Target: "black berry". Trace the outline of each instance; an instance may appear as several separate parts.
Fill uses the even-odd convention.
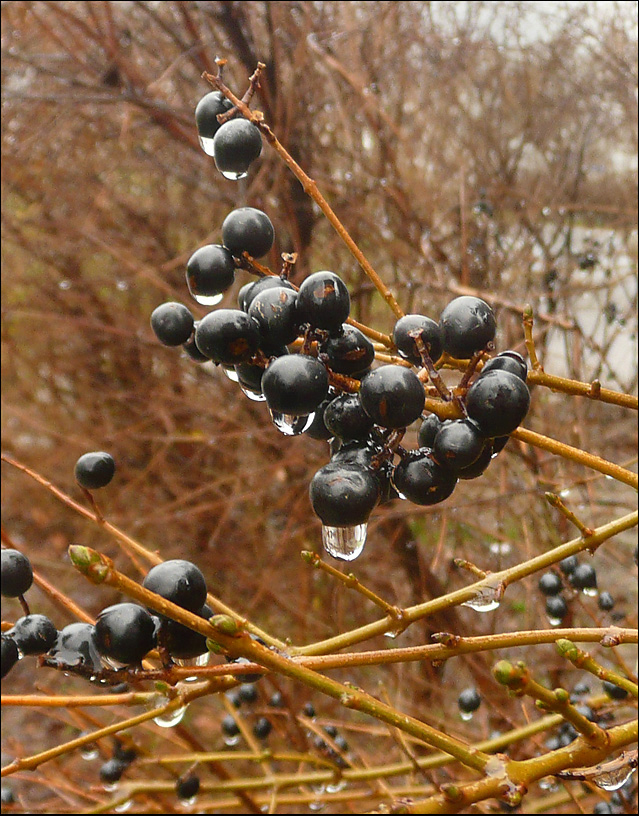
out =
[[[0,652],[1,677],[4,678],[18,661],[20,656],[18,648],[14,640],[3,633],[1,637],[1,654]]]
[[[198,132],[201,142],[205,140],[212,140],[221,126],[217,118],[221,114],[225,113],[233,107],[232,102],[225,97],[220,91],[211,91],[200,99],[195,109],[195,119]],[[208,155],[212,155],[212,146],[205,141],[201,144]]]
[[[350,309],[350,295],[344,282],[335,273],[328,271],[321,271],[312,274],[305,279],[300,286],[298,294],[298,311],[301,323],[308,323],[314,328],[337,333],[342,332],[342,325],[349,315]]]
[[[438,462],[455,473],[473,464],[484,450],[485,440],[475,423],[465,418],[447,423],[440,428],[435,437],[433,445],[433,453]]]
[[[288,281],[277,276],[265,276],[255,281],[251,281],[242,287],[238,295],[238,305],[243,311],[248,312],[252,302],[257,295],[269,288],[279,288],[283,287],[295,291],[294,288]]]
[[[230,737],[236,736],[241,732],[234,718],[229,714],[222,719],[221,725],[221,729],[224,735]]]
[[[363,408],[376,424],[386,428],[405,428],[420,416],[424,408],[425,395],[422,383],[413,371],[400,365],[389,364],[381,366],[367,374],[362,380],[359,395]]]
[[[224,123],[215,134],[213,144],[213,153],[216,166],[221,173],[228,179],[235,180],[245,177],[252,162],[260,156],[262,149],[262,139],[258,128],[246,119],[238,118]]]
[[[505,370],[519,377],[525,382],[527,378],[527,366],[523,357],[518,352],[512,351],[506,351],[499,354],[485,363],[481,371],[480,376],[482,376],[493,370]]]
[[[250,207],[244,207],[232,211],[225,219],[222,226],[222,238],[224,246],[236,257],[240,258],[243,252],[247,252],[252,258],[261,258],[269,252],[273,244],[275,235],[272,223],[268,216],[261,210]]]
[[[158,306],[151,314],[151,326],[158,340],[164,345],[173,347],[181,345],[188,341],[193,331],[194,321],[193,315],[185,305],[175,302],[168,302]]]
[[[238,692],[240,698],[244,703],[251,704],[257,701],[259,695],[258,691],[255,686],[248,682],[245,682],[239,687]]]
[[[429,448],[421,448],[407,454],[396,466],[393,473],[392,480],[395,488],[401,496],[416,504],[426,506],[433,505],[443,501],[451,495],[457,483],[457,477],[448,469],[444,467],[438,462]]]
[[[458,697],[458,706],[461,711],[467,713],[471,713],[477,710],[481,703],[481,697],[478,691],[475,687],[470,687],[463,690]]]
[[[368,370],[375,358],[375,350],[371,341],[357,328],[343,323],[342,330],[331,335],[320,347],[321,352],[328,356],[327,364],[332,371],[349,376],[353,376]]]
[[[598,598],[598,604],[599,608],[603,611],[609,611],[613,609],[615,604],[614,598],[612,596],[609,592],[601,592]]]
[[[323,467],[314,475],[309,487],[310,500],[314,511],[324,525],[338,527],[355,526],[366,522],[379,499],[379,484],[370,470],[351,464],[340,462],[331,462]]]
[[[296,291],[289,288],[280,286],[265,289],[254,297],[248,309],[248,315],[257,323],[262,337],[270,347],[280,346],[290,344],[298,337],[300,326],[296,305],[298,295]]]
[[[119,781],[123,773],[129,765],[116,758],[109,759],[101,767],[99,773],[101,781],[107,784],[113,784]]]
[[[173,620],[168,619],[165,624],[165,643],[171,657],[180,660],[188,660],[199,656],[207,652],[206,640],[205,636]],[[198,613],[201,618],[207,620],[213,615],[213,611],[206,603],[202,610]]]
[[[561,622],[567,614],[568,608],[566,601],[561,595],[556,595],[547,597],[545,607],[546,613],[551,620],[556,620]]]
[[[328,374],[324,365],[314,357],[300,354],[292,354],[274,359],[266,368],[261,383],[262,390],[271,411],[294,416],[305,416],[313,412],[327,396],[329,385]]]
[[[220,296],[233,284],[235,277],[235,264],[231,253],[225,246],[209,244],[202,247],[195,251],[187,263],[186,272],[186,279],[189,290],[194,299],[202,304],[212,304],[218,301]]]
[[[195,332],[195,343],[200,352],[214,362],[229,366],[249,361],[258,349],[260,338],[259,329],[254,320],[241,310],[223,308],[214,310],[205,316],[199,323]]]
[[[597,585],[597,578],[595,569],[589,564],[579,564],[570,575],[569,579],[572,586],[578,589],[596,589]]]
[[[109,484],[113,478],[116,469],[115,462],[111,454],[101,451],[85,453],[77,460],[74,471],[75,478],[79,485],[89,490],[99,489]]]
[[[611,682],[607,681],[603,681],[602,685],[604,691],[611,699],[620,700],[624,700],[629,696],[629,692],[625,689]]]
[[[31,614],[18,619],[12,628],[7,634],[13,638],[20,651],[25,655],[38,655],[46,653],[55,645],[58,635],[56,628],[47,616],[39,614]]]
[[[207,591],[205,579],[198,567],[186,560],[177,559],[164,562],[153,567],[147,574],[143,582],[144,587],[177,605],[194,613],[199,613],[202,609],[206,600]]]
[[[200,788],[200,778],[194,774],[191,774],[178,780],[176,784],[176,794],[180,800],[189,800],[196,796]]]
[[[270,733],[272,729],[272,724],[268,719],[264,717],[258,718],[253,727],[253,732],[256,737],[260,739],[266,739]]]
[[[566,575],[572,574],[575,570],[579,563],[577,555],[570,555],[563,559],[559,563],[559,567],[562,573]]]
[[[563,589],[563,583],[560,577],[555,572],[547,572],[541,576],[538,582],[538,587],[543,594],[547,596],[555,596]]]
[[[442,355],[442,345],[439,324],[432,319],[422,315],[410,314],[404,316],[397,321],[393,329],[392,338],[401,356],[408,360],[414,365],[419,367],[423,365],[422,359],[415,336],[416,333],[421,339],[422,343],[432,362],[436,362]]]
[[[108,607],[99,614],[95,624],[95,644],[100,654],[127,665],[139,663],[148,652],[156,645],[156,629],[155,622],[147,610],[137,604],[125,602]]]
[[[48,657],[55,663],[62,666],[84,666],[95,671],[101,667],[101,660],[95,644],[94,626],[87,623],[73,623],[63,628],[59,633],[56,643],[48,653]]]
[[[306,717],[313,718],[316,716],[316,712],[315,708],[311,702],[306,702],[303,708],[303,713]]]
[[[418,432],[418,441],[419,447],[425,447],[432,448],[436,436],[438,432],[444,424],[436,414],[431,413],[426,416],[421,425]]]
[[[496,330],[496,321],[491,307],[484,301],[478,298],[470,296],[461,296],[450,302],[441,313],[439,324],[443,349],[454,358],[463,359],[468,359],[477,351],[483,349],[494,339]]]
[[[341,394],[329,403],[324,412],[324,423],[332,435],[344,440],[353,440],[367,437],[373,425],[373,421],[364,410],[357,394]]]
[[[33,573],[30,561],[25,555],[14,549],[2,549],[1,554],[1,594],[5,597],[18,597],[26,593],[31,586],[33,581]]]
[[[482,434],[487,437],[497,437],[509,434],[517,428],[527,414],[530,403],[530,394],[526,383],[519,377],[507,371],[501,370],[494,370],[478,378],[468,391],[466,405],[469,417],[477,423]]]

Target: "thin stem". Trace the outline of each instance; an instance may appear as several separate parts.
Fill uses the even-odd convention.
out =
[[[564,517],[570,521],[581,533],[585,537],[592,535],[593,530],[585,525],[563,502],[559,496],[550,492],[546,492],[545,497],[549,504],[560,511]]]
[[[404,609],[405,619],[410,623],[440,611],[463,603],[474,598],[486,588],[487,581],[493,587],[506,586],[538,571],[549,567],[566,557],[596,546],[618,534],[637,525],[639,513],[635,511],[600,527],[595,530],[593,535],[585,538],[579,537],[520,564],[492,574],[487,578],[441,597]],[[329,653],[367,640],[388,631],[393,622],[388,616],[382,619],[328,639],[300,647],[289,649],[289,653],[296,655],[319,655]]]
[[[560,638],[556,644],[557,649],[561,655],[569,660],[575,667],[589,672],[603,681],[609,682],[625,690],[637,700],[638,694],[638,686],[627,678],[610,669],[605,668],[600,664],[586,652],[580,649],[569,639]]]
[[[394,296],[363,254],[319,190],[315,182],[304,171],[279,141],[269,126],[265,123],[261,111],[253,112],[237,97],[230,90],[219,77],[205,72],[202,77],[232,101],[245,118],[257,126],[267,141],[300,182],[305,192],[313,199],[385,301],[398,319],[405,315]]]

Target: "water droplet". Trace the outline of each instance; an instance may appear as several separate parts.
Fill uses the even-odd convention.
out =
[[[119,783],[115,781],[115,783],[104,784],[103,787],[104,791],[110,793],[117,791],[119,787]]]
[[[94,746],[90,745],[84,747],[81,752],[81,757],[86,761],[91,761],[96,759],[99,755],[99,750]]]
[[[115,813],[123,813],[129,810],[133,803],[131,799],[127,799],[127,800],[114,807]]]
[[[510,554],[512,548],[509,542],[492,542],[489,547],[491,553],[498,555],[506,555]]]
[[[551,208],[549,207],[544,207],[542,210],[542,215],[545,215],[543,216],[548,217],[551,213]]]
[[[245,171],[241,173],[231,172],[222,172],[223,177],[229,180],[238,181],[248,176],[248,171]]]
[[[154,722],[159,726],[165,728],[170,728],[179,724],[182,720],[188,706],[184,706],[164,713],[154,718]]]
[[[70,281],[66,280],[61,280],[58,285],[60,289],[65,290],[67,290],[71,288],[72,284]]]
[[[119,291],[124,291],[128,290],[129,286],[128,282],[124,280],[118,280],[116,283],[116,289]]]
[[[325,803],[322,803],[324,802],[318,800],[318,801],[311,802],[310,801],[308,806],[310,811],[316,812],[320,811],[325,808]]]
[[[464,721],[470,721],[473,717],[473,712],[470,712],[460,711],[460,718]]]
[[[598,589],[594,587],[587,587],[582,590],[582,591],[584,595],[591,597],[597,597],[599,593],[598,594]]]
[[[326,551],[335,558],[350,561],[354,560],[361,554],[366,540],[367,530],[367,523],[357,525],[344,527],[322,526],[322,540]]]
[[[327,784],[326,789],[326,793],[337,793],[344,789],[347,783],[343,779],[339,781],[332,784]]]
[[[247,388],[240,383],[240,387],[242,391],[250,400],[258,402],[263,402],[267,399],[261,392],[257,392]]]
[[[596,785],[606,791],[615,791],[624,786],[624,785],[632,775],[636,769],[625,764],[623,767],[613,770],[604,772],[592,778]]]
[[[551,777],[540,779],[539,786],[542,790],[551,792],[555,792],[559,790],[559,786],[555,780]]]
[[[607,474],[605,475],[605,479],[613,481],[614,480],[613,477]]]
[[[548,616],[548,621],[551,626],[560,626],[563,620],[564,619],[552,617]]]
[[[200,136],[198,137],[200,145],[205,153],[210,156],[214,156],[213,145],[213,138],[202,137]]]
[[[199,667],[208,665],[210,657],[210,652],[205,653],[192,658],[178,659],[180,658],[174,658],[175,665],[190,667]]]
[[[239,382],[239,377],[236,370],[233,366],[222,366],[223,370],[230,381],[235,382]]]
[[[477,590],[475,597],[461,604],[474,610],[480,612],[489,612],[499,608],[501,597],[503,590],[501,585],[495,586],[489,584],[485,584]]]
[[[194,298],[200,305],[209,306],[214,306],[221,302],[224,296],[224,293],[220,293],[212,296],[197,295],[192,292],[191,294]]]
[[[17,659],[20,660],[24,658],[25,656],[24,652],[18,646],[16,647],[17,655]]]
[[[313,421],[315,416],[314,412],[307,415],[300,416],[270,411],[273,423],[282,434],[289,436],[297,435],[301,434],[309,428]]]
[[[224,742],[227,747],[232,747],[238,744],[240,740],[240,735],[236,735],[232,736],[224,736]]]
[[[567,498],[569,497],[571,493],[570,489],[565,489],[561,491],[560,490],[559,496],[562,498]]]

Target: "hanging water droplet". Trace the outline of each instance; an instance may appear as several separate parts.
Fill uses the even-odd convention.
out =
[[[326,551],[332,556],[339,559],[349,561],[356,559],[362,552],[366,540],[367,530],[367,523],[357,525],[344,527],[322,526],[322,540]]]
[[[297,435],[301,434],[309,428],[313,421],[315,416],[314,412],[307,415],[298,416],[274,411],[270,411],[271,416],[273,423],[282,434],[289,436]]]
[[[250,400],[258,402],[263,402],[267,399],[261,392],[257,392],[247,388],[240,383],[240,387],[242,391]]]
[[[89,745],[84,747],[81,751],[81,756],[83,760],[87,761],[91,761],[96,759],[99,755],[99,750],[93,745]]]
[[[184,706],[164,713],[154,718],[154,722],[159,726],[165,728],[170,728],[179,724],[182,720],[188,706]]]
[[[494,542],[490,544],[489,549],[492,554],[501,555],[506,555],[510,554],[512,548],[510,544],[506,542]]]
[[[597,588],[595,587],[587,587],[582,590],[583,594],[589,597],[597,597],[599,593]]]
[[[209,296],[199,295],[191,293],[194,298],[200,305],[209,306],[214,306],[221,302],[224,296],[224,293],[220,293],[215,295]]]
[[[476,595],[469,600],[460,604],[479,612],[489,612],[498,608],[500,604],[502,589],[501,585],[493,586],[486,584],[477,590]]]
[[[70,281],[66,280],[61,280],[58,285],[60,289],[65,290],[67,290],[71,288],[72,284]]]
[[[230,381],[235,382],[239,382],[239,377],[236,370],[233,366],[222,366],[222,369]]]
[[[612,476],[607,474],[606,474],[604,478],[608,480],[614,481],[612,480],[614,480]]]
[[[112,670],[117,670],[126,667],[127,664],[121,662],[106,656],[102,655],[100,656],[101,662],[104,668]]]
[[[119,813],[123,813],[129,810],[133,803],[131,799],[127,799],[127,800],[114,807],[115,812]]]
[[[210,156],[214,156],[213,145],[213,139],[211,138],[198,136],[199,142],[201,147],[206,154]]]
[[[559,790],[559,786],[555,780],[551,777],[540,779],[539,786],[542,790],[551,792],[555,792]]]
[[[119,787],[119,782],[114,782],[116,783],[111,783],[105,784],[102,786],[105,792],[110,793],[117,791]]]
[[[116,289],[119,291],[124,291],[128,290],[129,286],[128,282],[124,280],[118,280],[116,283]]]
[[[232,747],[238,744],[240,740],[240,735],[235,735],[231,736],[225,735],[224,740],[225,746]]]
[[[620,768],[604,772],[592,778],[594,783],[603,790],[610,791],[615,791],[623,787],[628,780],[637,769],[625,764]]]
[[[240,173],[224,171],[223,170],[222,174],[224,178],[234,181],[238,181],[242,179],[247,177],[249,171],[245,171]]]
[[[318,800],[318,801],[311,802],[310,801],[308,806],[310,811],[316,812],[320,811],[325,808],[325,803],[322,803],[324,802]]]
[[[25,656],[24,652],[21,650],[19,646],[16,646],[17,658],[19,660],[23,659]]]
[[[334,783],[326,785],[326,793],[337,793],[344,789],[347,783],[342,779]]]
[[[548,616],[548,621],[551,626],[560,626],[563,620],[564,619]]]
[[[559,496],[562,498],[567,498],[571,495],[571,490],[569,489],[565,489],[561,491],[560,490]]]
[[[473,717],[473,712],[460,711],[460,718],[464,721],[470,721]]]
[[[543,216],[548,217],[551,213],[551,208],[546,206],[542,210],[542,215],[545,215]]]

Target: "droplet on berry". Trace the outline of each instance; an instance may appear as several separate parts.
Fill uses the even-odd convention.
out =
[[[220,115],[230,110],[233,106],[232,102],[225,97],[220,91],[211,91],[200,99],[195,109],[195,117],[199,140],[202,148],[207,155],[213,156],[213,140],[215,135],[221,126],[217,118]]]
[[[222,299],[227,289],[233,284],[235,277],[235,265],[232,254],[225,246],[210,244],[202,247],[195,251],[187,263],[186,272],[186,278],[189,291],[192,296],[200,305],[216,306]]]

